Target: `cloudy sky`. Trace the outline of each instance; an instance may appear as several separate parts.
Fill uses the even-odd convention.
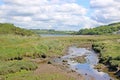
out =
[[[78,30],[84,28],[91,28],[99,25],[103,25],[115,22],[119,22],[120,20],[120,0],[0,0],[0,23],[12,23],[20,27],[30,29],[47,29],[66,30]]]

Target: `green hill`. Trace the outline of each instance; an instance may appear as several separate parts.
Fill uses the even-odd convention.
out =
[[[26,36],[24,35],[29,36],[34,34],[32,31],[20,28],[15,26],[15,25],[8,23],[0,23],[0,34],[12,34]]]
[[[86,29],[82,29],[77,32],[78,36],[79,34],[82,35],[97,35],[110,34],[117,33],[119,32],[116,32],[120,30],[120,22],[116,23],[114,23],[107,25],[100,26],[95,28]]]

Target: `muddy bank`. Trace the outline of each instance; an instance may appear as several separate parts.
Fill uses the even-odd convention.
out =
[[[38,70],[37,68],[34,72],[34,74],[38,75],[37,74],[41,75],[42,74],[52,74],[56,73],[61,74],[70,78],[70,79],[73,78],[76,80],[85,80],[85,78],[81,75],[71,70],[67,70],[66,67],[62,66],[63,65],[58,65],[45,63],[41,63],[40,65],[39,63]]]

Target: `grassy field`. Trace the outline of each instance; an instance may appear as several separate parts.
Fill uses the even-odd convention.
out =
[[[120,35],[111,35],[101,36],[103,35],[95,36],[80,36],[62,37],[46,37],[32,36],[28,36],[10,35],[0,35],[0,78],[2,78],[4,80],[76,80],[73,78],[69,78],[66,76],[62,74],[54,73],[56,74],[50,74],[34,75],[33,72],[36,68],[37,70],[37,65],[39,65],[39,64],[28,60],[30,59],[43,58],[49,58],[57,56],[61,56],[65,54],[68,47],[72,45],[75,45],[81,47],[91,47],[89,46],[93,44],[93,48],[100,53],[100,57],[103,62],[108,61],[108,59],[112,59],[108,62],[112,65],[116,65],[116,67],[119,67],[120,55]],[[29,59],[27,59],[28,57]]]

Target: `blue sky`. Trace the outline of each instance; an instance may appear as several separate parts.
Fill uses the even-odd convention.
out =
[[[87,10],[88,8],[88,13],[85,15],[90,16],[92,10],[90,8],[90,0],[77,0],[76,3],[86,8]]]
[[[4,3],[2,2],[4,1],[0,0],[0,5]]]
[[[103,25],[115,22],[119,22],[120,20],[120,0],[33,0],[0,0],[0,23],[12,23],[20,27],[30,29],[46,29],[65,30],[74,30],[78,31],[79,29],[86,28],[92,28],[101,25]]]
[[[85,7],[86,8],[90,8],[90,0],[77,0],[76,3],[81,5]]]

